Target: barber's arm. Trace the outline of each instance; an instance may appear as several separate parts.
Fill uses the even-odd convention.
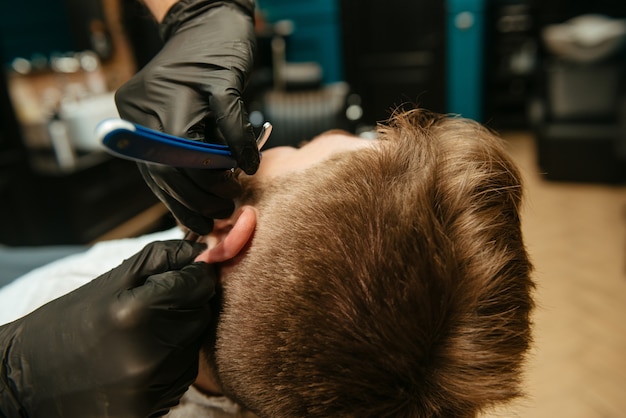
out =
[[[145,0],[146,4],[158,21],[165,44],[159,53],[128,82],[116,92],[116,103],[121,117],[135,123],[175,135],[209,142],[222,141],[228,144],[240,168],[250,175],[257,170],[260,159],[253,131],[241,97],[253,64],[255,37],[253,20],[254,0]],[[240,190],[230,171],[180,169],[149,164],[140,164],[140,171],[151,189],[183,225],[202,236],[211,231],[214,219],[228,216],[234,208],[232,200]]]
[[[204,263],[192,263],[204,246],[184,241],[166,241],[151,244],[116,268],[72,292],[45,305],[21,319],[0,327],[0,417],[145,417],[165,414],[170,407],[174,406],[196,377],[200,345],[211,320],[209,302],[214,292],[215,278],[212,268]]]

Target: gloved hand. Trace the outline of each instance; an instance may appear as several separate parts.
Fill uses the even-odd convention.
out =
[[[200,346],[211,319],[209,301],[214,292],[215,278],[210,266],[204,263],[191,263],[203,246],[185,241],[165,241],[151,244],[116,268],[74,291],[47,304],[19,320],[0,327],[0,347],[2,354],[0,373],[0,417],[142,417],[162,415],[177,402],[196,377]]]
[[[252,15],[254,3],[249,0],[218,1],[214,0],[180,0],[167,13],[161,25],[165,44],[160,52],[140,71],[116,92],[116,104],[121,118],[167,133],[192,139],[214,142],[225,141],[241,169],[250,175],[257,171],[260,159],[254,135],[241,95],[252,67],[255,38]],[[202,235],[212,231],[214,218],[227,217],[235,209],[231,199],[240,191],[231,173],[213,170],[180,169],[140,163],[142,175],[152,190],[183,225]]]

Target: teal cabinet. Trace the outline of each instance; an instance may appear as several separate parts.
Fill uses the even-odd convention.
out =
[[[291,62],[305,62],[314,61],[320,64],[323,70],[323,82],[328,83],[344,80],[343,71],[339,8],[337,0],[258,0],[257,5],[258,9],[264,16],[267,21],[271,23],[287,19],[294,23],[294,33],[288,38],[287,49],[287,60]]]

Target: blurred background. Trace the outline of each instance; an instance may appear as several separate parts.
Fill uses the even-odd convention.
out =
[[[342,128],[365,136],[395,108],[411,104],[476,119],[501,134],[523,171],[528,187],[523,221],[528,247],[535,264],[537,285],[536,339],[526,383],[528,396],[509,408],[486,415],[532,417],[622,417],[626,408],[626,217],[626,2],[611,0],[299,0],[258,0],[256,26],[258,38],[257,63],[244,97],[253,125],[258,128],[267,119],[275,128],[267,146],[296,144],[330,128]],[[173,219],[145,186],[133,163],[112,158],[96,143],[93,131],[99,120],[117,115],[112,93],[148,61],[161,47],[156,25],[138,0],[32,0],[28,2],[2,2],[0,9],[0,244],[0,263],[19,254],[37,254],[40,263],[105,239],[130,237],[174,226]]]

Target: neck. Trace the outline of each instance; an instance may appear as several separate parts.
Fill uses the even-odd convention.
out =
[[[193,385],[198,390],[208,396],[223,396],[221,387],[213,369],[207,363],[202,352],[199,361],[198,375]]]

